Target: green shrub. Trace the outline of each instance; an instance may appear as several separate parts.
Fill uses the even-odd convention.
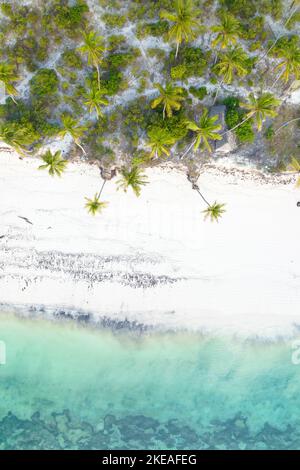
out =
[[[103,78],[102,81],[102,86],[107,90],[107,94],[111,96],[117,94],[120,89],[122,81],[123,81],[123,76],[121,72],[115,69],[111,69],[106,73],[105,73]]]
[[[106,13],[102,15],[102,18],[106,25],[112,28],[117,28],[115,27],[121,28],[126,22],[126,17],[127,16],[123,15],[124,16],[117,14]]]
[[[78,68],[78,69],[82,68],[82,64],[83,64],[81,57],[76,51],[75,49],[67,49],[63,52],[62,57],[63,60],[65,65],[72,68]]]
[[[122,35],[112,35],[108,38],[109,44],[108,50],[114,50],[126,43],[126,37]]]
[[[169,25],[167,21],[163,20],[160,20],[156,22],[146,23],[139,23],[137,27],[137,37],[140,39],[150,35],[156,37],[162,37],[169,29]]]
[[[203,75],[203,73],[207,65],[207,62],[204,54],[201,48],[193,47],[185,47],[181,50],[180,57],[182,66],[183,64],[186,68],[185,77],[199,76]]]
[[[58,88],[59,82],[56,72],[52,69],[39,69],[37,73],[33,77],[30,81],[30,89],[32,94],[38,96],[52,95],[56,92]]]
[[[84,0],[78,0],[76,4],[71,6],[67,5],[63,0],[56,3],[54,10],[54,20],[58,27],[64,29],[68,30],[74,34],[78,31],[82,29],[85,23],[85,15],[89,10],[88,6]]]
[[[182,80],[184,77],[186,73],[187,69],[185,65],[184,64],[180,64],[180,65],[172,67],[171,70],[170,74],[172,79],[175,80]]]
[[[235,129],[235,133],[241,143],[249,143],[253,142],[255,138],[255,134],[252,127],[252,120],[248,120]],[[236,107],[227,110],[225,119],[228,129],[231,129],[241,122],[243,121],[245,114],[242,110]]]
[[[200,100],[203,100],[204,98],[207,94],[207,88],[204,86],[197,88],[193,86],[192,85],[189,89],[189,92],[194,96]]]

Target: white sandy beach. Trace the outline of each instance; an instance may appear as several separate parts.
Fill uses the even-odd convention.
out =
[[[127,320],[163,328],[185,328],[207,332],[236,334],[269,338],[293,335],[300,328],[300,209],[296,204],[300,196],[293,184],[268,184],[232,175],[227,176],[212,170],[204,174],[199,181],[202,191],[210,201],[226,202],[227,211],[218,224],[204,222],[202,211],[205,207],[183,173],[169,169],[152,169],[147,171],[150,183],[138,199],[130,192],[117,191],[114,179],[107,183],[102,197],[110,204],[103,214],[91,217],[84,208],[84,196],[93,197],[102,182],[97,167],[84,164],[70,164],[62,178],[51,178],[46,172],[36,171],[40,161],[33,159],[19,159],[16,154],[2,153],[0,172],[0,208],[1,220],[0,259],[0,301],[2,310],[23,309],[32,306],[42,306],[49,310],[62,309],[90,312],[95,318],[106,317],[119,320]],[[20,217],[29,218],[30,224]]]

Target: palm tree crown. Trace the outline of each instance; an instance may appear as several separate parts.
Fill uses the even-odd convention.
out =
[[[61,151],[56,151],[53,155],[50,150],[46,150],[48,151],[41,157],[44,162],[44,164],[39,166],[38,169],[48,169],[48,171],[51,176],[56,176],[54,175],[60,176],[64,171],[66,167],[68,162],[62,158],[61,153]]]
[[[210,205],[203,211],[205,220],[208,218],[210,218],[211,222],[215,222],[214,221],[218,222],[223,213],[227,211],[224,209],[225,205],[226,204],[222,204],[215,202],[214,203]]]
[[[173,109],[177,111],[181,108],[181,101],[185,100],[182,95],[183,91],[181,87],[174,87],[171,83],[167,83],[164,89],[159,83],[154,86],[160,91],[160,96],[153,100],[151,104],[152,109],[153,109],[160,105],[163,105],[163,119],[166,113],[168,117],[171,117],[173,113]]]
[[[17,74],[16,75],[14,67],[13,65],[1,63],[0,66],[0,82],[4,83],[5,91],[6,93],[11,96],[11,97],[15,102],[14,98],[18,93],[13,83],[17,81],[19,78]]]
[[[23,148],[26,146],[32,144],[36,137],[34,133],[29,129],[20,125],[15,122],[8,122],[0,124],[0,140],[13,147],[22,154],[29,152]]]
[[[98,36],[93,30],[89,32],[83,32],[83,37],[84,43],[79,49],[80,52],[87,55],[89,65],[93,65],[96,68],[98,81],[98,86],[100,89],[100,73],[99,66],[103,58],[103,55],[105,51],[104,40],[103,36]]]
[[[96,215],[97,213],[101,213],[103,209],[107,207],[108,203],[104,201],[100,201],[97,192],[94,197],[95,198],[89,199],[90,198],[85,198],[87,202],[86,202],[85,206],[89,214],[90,213],[92,215]]]
[[[72,137],[76,145],[81,149],[84,154],[86,153],[80,143],[80,139],[83,134],[87,129],[86,126],[80,126],[77,122],[70,114],[64,113],[61,117],[63,128],[59,131],[58,135],[63,138],[68,134]]]
[[[84,103],[89,109],[89,110],[91,114],[94,110],[96,113],[98,118],[104,116],[102,111],[101,106],[105,106],[108,105],[108,101],[104,96],[107,92],[107,90],[103,89],[96,88],[93,84],[89,91],[84,95],[86,100]]]
[[[125,168],[121,168],[121,177],[117,183],[118,185],[118,189],[121,188],[126,192],[129,186],[130,186],[136,195],[139,196],[141,192],[141,187],[148,183],[148,178],[138,166],[134,166],[132,169],[128,170]]]
[[[151,148],[150,157],[154,156],[159,157],[163,155],[169,156],[170,152],[169,147],[173,145],[176,141],[174,137],[172,137],[166,129],[156,127],[151,129],[148,133],[149,141],[149,147]]]
[[[217,34],[215,38],[212,42],[212,47],[214,48],[220,45],[221,49],[224,49],[231,45],[234,46],[236,43],[238,38],[241,31],[240,23],[234,16],[229,13],[224,12],[220,18],[220,24],[212,27],[212,32]]]
[[[238,46],[230,49],[226,52],[221,55],[217,63],[213,68],[213,69],[218,75],[223,76],[224,81],[229,84],[232,82],[235,75],[241,77],[245,76],[248,72],[248,57],[244,50]]]
[[[208,109],[204,109],[198,123],[191,121],[187,121],[187,127],[196,133],[196,138],[193,143],[195,151],[197,150],[201,144],[210,152],[213,150],[208,140],[221,140],[222,136],[217,132],[222,129],[222,124],[215,124],[219,117],[218,115],[210,116],[209,115]]]
[[[175,5],[175,11],[176,12],[172,13],[165,11],[160,12],[160,17],[169,21],[174,24],[169,31],[169,36],[170,40],[174,40],[177,46],[176,51],[176,57],[177,57],[180,44],[184,41],[187,42],[191,40],[195,39],[196,35],[199,30],[199,20],[197,19],[200,13],[200,11],[194,8],[192,0],[176,0]]]
[[[291,77],[297,80],[300,78],[300,48],[298,42],[293,38],[283,38],[277,45],[274,51],[274,55],[281,59],[280,63],[279,63],[275,69],[275,71],[279,70],[280,74],[279,77],[276,79],[275,84],[278,79],[282,79],[286,84]]]
[[[276,109],[279,105],[281,101],[276,98],[270,93],[265,93],[256,98],[252,92],[248,98],[248,103],[240,103],[240,106],[244,108],[248,111],[246,115],[246,120],[253,118],[255,119],[258,131],[261,131],[263,123],[267,117],[271,118],[276,117],[278,113],[277,113]]]

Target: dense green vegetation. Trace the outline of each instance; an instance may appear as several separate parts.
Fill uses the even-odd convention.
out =
[[[6,98],[0,106],[0,138],[23,154],[33,154],[53,139],[70,137],[73,143],[72,152],[78,147],[83,159],[96,160],[104,167],[118,166],[122,149],[121,188],[131,186],[137,195],[144,180],[143,169],[164,159],[179,159],[188,166],[192,159],[198,166],[214,153],[214,142],[222,139],[230,128],[236,137],[238,146],[253,146],[259,137],[268,152],[268,167],[279,168],[279,161],[286,169],[292,158],[300,159],[297,109],[282,104],[300,77],[300,5],[297,1],[265,0],[193,0],[99,0],[89,1],[47,0],[43,2],[23,5],[15,1],[2,2],[0,26],[0,78]],[[57,153],[51,157],[51,153],[44,153],[44,166],[53,174],[60,174],[65,168],[64,160]],[[228,129],[223,129],[211,111],[214,104],[226,105],[225,121]],[[87,202],[90,213],[97,213],[102,207],[99,194]],[[275,38],[265,16],[270,16],[281,32]],[[277,130],[283,143],[289,137],[289,153],[277,142]],[[277,112],[284,105],[285,113]],[[97,9],[90,10],[93,3]]]

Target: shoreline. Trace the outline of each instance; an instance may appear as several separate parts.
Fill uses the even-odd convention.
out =
[[[89,216],[84,209],[84,197],[93,196],[101,182],[99,171],[94,165],[82,163],[70,163],[63,178],[53,179],[45,172],[37,171],[38,161],[32,158],[20,160],[15,153],[3,153],[0,181],[4,196],[0,202],[0,212],[3,220],[0,256],[0,301],[7,311],[14,306],[43,307],[46,311],[56,309],[80,312],[90,312],[96,323],[109,319],[112,323],[140,325],[147,329],[196,331],[204,333],[273,339],[297,335],[300,324],[299,306],[300,296],[300,257],[297,246],[300,235],[299,209],[296,204],[300,196],[293,184],[294,175],[265,176],[259,171],[246,168],[234,168],[231,160],[227,158],[227,168],[220,170],[218,166],[206,165],[200,177],[201,187],[210,201],[225,202],[227,211],[218,224],[203,221],[201,201],[182,172],[169,166],[147,169],[150,184],[144,188],[140,197],[118,191],[113,180],[106,185],[104,200],[111,202],[105,212],[95,217]],[[283,251],[282,240],[290,240]],[[32,224],[19,217],[26,217]]]

